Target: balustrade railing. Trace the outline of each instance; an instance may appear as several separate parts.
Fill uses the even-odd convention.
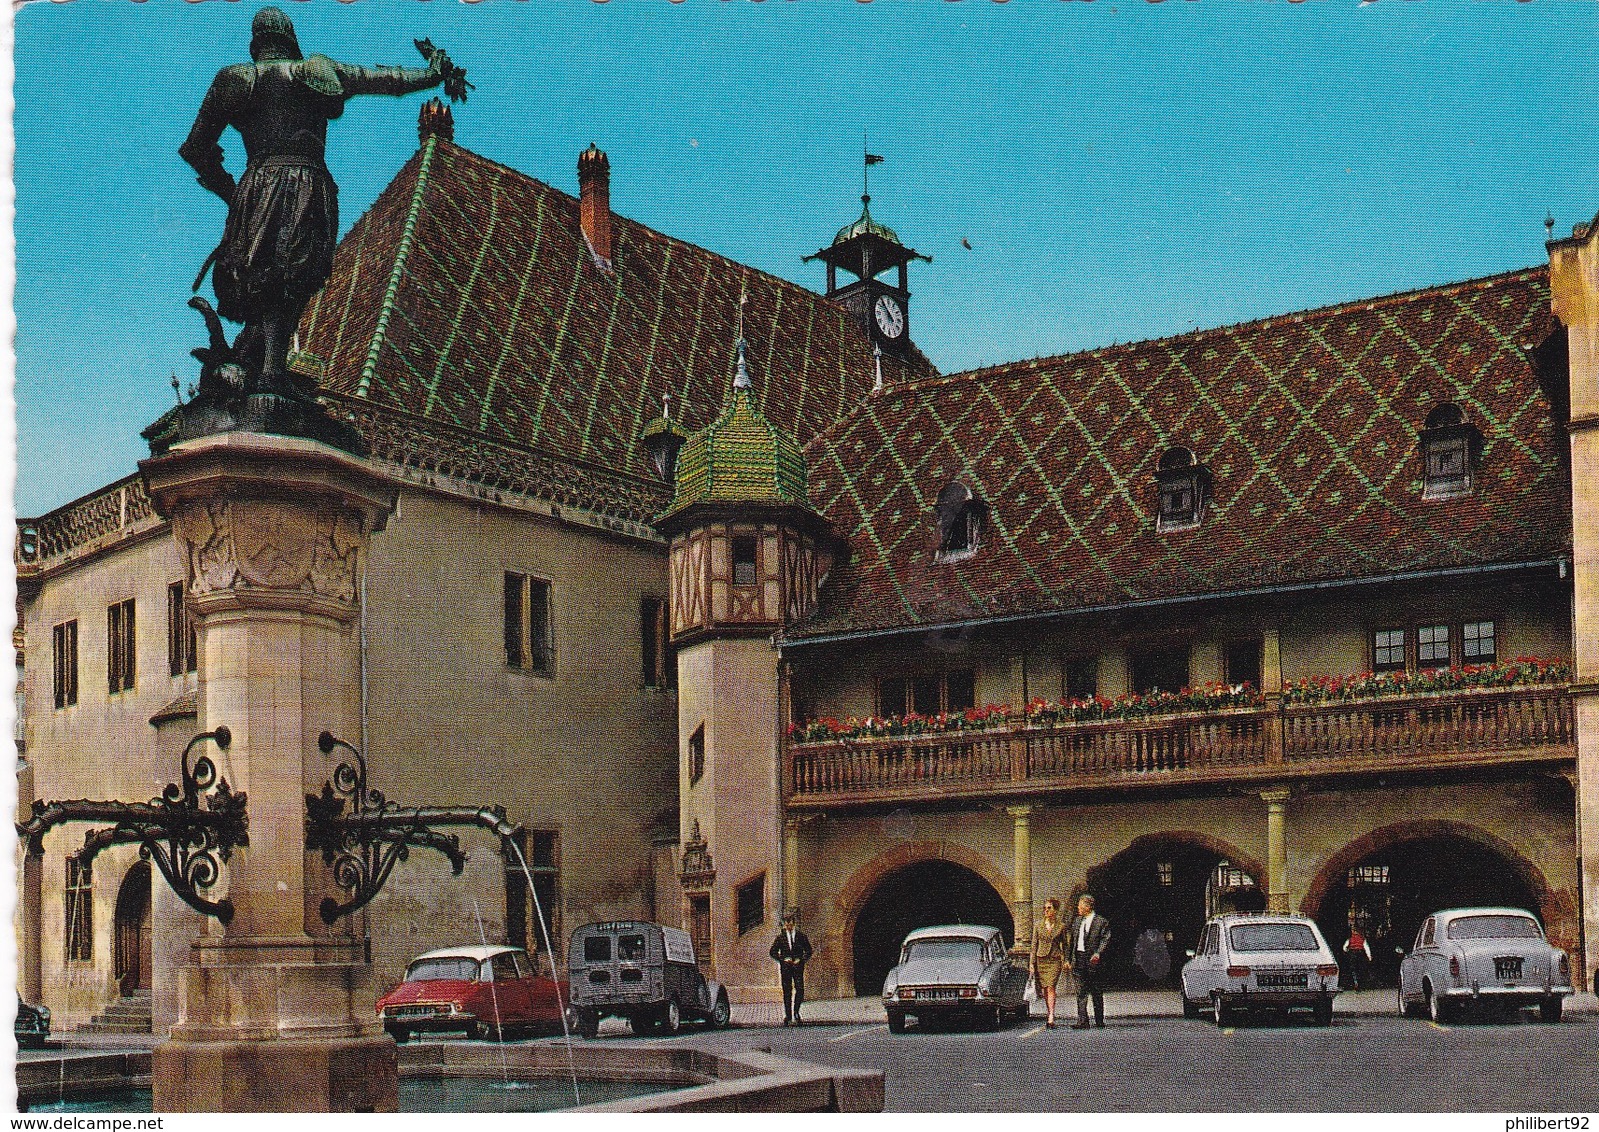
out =
[[[1565,689],[1533,687],[1290,707],[1283,711],[1283,750],[1287,762],[1339,759],[1401,760],[1440,755],[1455,757],[1505,750],[1569,745],[1574,743],[1572,703]]]
[[[15,551],[19,564],[25,568],[69,552],[111,533],[123,530],[153,515],[152,505],[141,479],[136,475],[108,486],[94,494],[69,504],[37,519],[20,524]]]
[[[1018,789],[1090,787],[1133,781],[1195,781],[1342,772],[1380,766],[1397,768],[1491,759],[1496,751],[1562,755],[1575,744],[1571,699],[1565,687],[1533,686],[1348,702],[1239,709],[1128,720],[1106,720],[899,737],[788,743],[785,754],[785,787],[790,798],[845,799],[852,797],[1011,793]]]

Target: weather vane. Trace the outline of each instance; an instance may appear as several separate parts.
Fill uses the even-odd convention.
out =
[[[862,199],[864,205],[869,205],[870,200],[868,175],[870,166],[883,162],[885,157],[869,152],[866,132],[863,128],[863,188]]]

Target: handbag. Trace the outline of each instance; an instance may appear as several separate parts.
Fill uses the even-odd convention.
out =
[[[1036,975],[1030,975],[1024,988],[1023,1001],[1028,1004],[1036,1002],[1038,998]]]

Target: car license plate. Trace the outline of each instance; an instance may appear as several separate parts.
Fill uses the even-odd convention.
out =
[[[398,1007],[393,1010],[393,1015],[397,1017],[428,1017],[435,1014],[435,1008],[431,1006],[420,1006],[412,1005]]]
[[[1522,957],[1496,957],[1494,961],[1496,978],[1503,980],[1517,979],[1521,978],[1523,961]]]
[[[952,1000],[958,998],[958,992],[953,989],[920,990],[917,994],[918,999],[939,1000]]]
[[[1307,976],[1305,972],[1259,972],[1257,976],[1257,985],[1263,988],[1303,988],[1307,986]]]

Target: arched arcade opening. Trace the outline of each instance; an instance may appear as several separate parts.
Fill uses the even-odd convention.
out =
[[[1410,950],[1423,918],[1437,911],[1454,907],[1501,906],[1523,908],[1539,916],[1549,928],[1545,886],[1532,867],[1494,839],[1464,831],[1420,829],[1408,834],[1391,830],[1353,844],[1324,868],[1305,905],[1340,958],[1352,923],[1359,927],[1371,951],[1374,982],[1390,985],[1396,980],[1400,954],[1396,949]]]
[[[1096,898],[1096,909],[1112,922],[1112,941],[1106,957],[1106,982],[1112,986],[1139,987],[1175,985],[1188,950],[1195,946],[1207,917],[1221,912],[1262,910],[1266,902],[1259,881],[1259,866],[1218,841],[1194,833],[1176,832],[1143,836],[1088,874],[1086,890]]]
[[[970,868],[943,859],[917,861],[890,872],[875,885],[856,916],[852,940],[855,994],[872,996],[880,992],[888,972],[897,962],[901,944],[907,933],[920,927],[957,923],[985,925],[1000,929],[1008,945],[1014,941],[1014,920],[1009,907],[990,882]]]

